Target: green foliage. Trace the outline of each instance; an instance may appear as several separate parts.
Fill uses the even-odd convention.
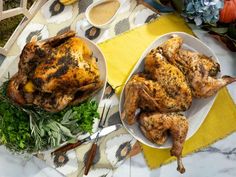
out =
[[[95,101],[91,101],[89,100],[83,103],[78,106],[69,107],[64,110],[57,113],[51,113],[44,110],[40,108],[33,106],[21,107],[13,103],[5,96],[7,83],[6,81],[0,88],[0,143],[3,144],[10,149],[15,152],[25,152],[23,151],[31,152],[48,149],[49,148],[58,146],[62,142],[71,140],[75,139],[78,134],[86,132],[92,132],[92,127],[94,119],[100,117],[97,111],[98,105]]]
[[[98,112],[96,111],[98,107],[98,105],[97,103],[93,101],[94,102],[87,102],[78,107],[73,107],[72,109],[75,114],[74,117],[77,121],[78,122],[80,131],[85,132],[90,132],[91,134],[92,128],[93,117],[98,118],[99,116]]]
[[[5,19],[0,21],[0,47],[4,47],[4,46],[11,36],[23,18],[25,16],[21,14],[19,15]]]
[[[20,151],[26,150],[30,147],[32,143],[32,139],[30,133],[29,119],[28,118],[26,113],[21,110],[17,107],[11,104],[9,104],[9,101],[0,97],[0,140],[1,144],[5,144],[6,146],[7,147],[11,149],[16,150],[16,149]]]

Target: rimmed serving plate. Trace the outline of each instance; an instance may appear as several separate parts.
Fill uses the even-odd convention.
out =
[[[182,48],[188,49],[194,51],[196,51],[210,57],[219,63],[217,58],[213,51],[205,44],[198,39],[186,33],[182,32],[172,32],[163,35],[157,38],[144,52],[136,64],[128,78],[125,85],[131,77],[133,75],[144,70],[144,59],[147,54],[151,51],[151,49],[155,48],[160,45],[167,40],[174,34],[178,35],[183,38],[183,44]],[[189,123],[189,128],[186,139],[187,140],[193,136],[197,131],[200,127],[204,121],[214,102],[216,95],[205,99],[194,99],[191,106],[189,110],[185,111],[184,114],[187,118]],[[163,145],[158,145],[152,142],[146,138],[140,130],[138,122],[130,126],[125,121],[121,120],[124,126],[131,135],[142,143],[148,146],[161,149],[170,148],[172,145],[172,141],[170,137],[167,140]],[[120,116],[123,111],[124,99],[125,98],[124,91],[125,86],[121,92],[119,110]]]
[[[87,44],[92,51],[93,53],[93,57],[97,58],[97,62],[100,73],[100,78],[104,83],[103,87],[100,90],[100,91],[93,96],[92,100],[95,100],[99,104],[102,99],[105,91],[107,79],[107,69],[106,60],[100,49],[97,44],[96,44],[90,40],[89,39],[78,36],[77,36],[87,43]],[[18,71],[18,67],[19,57],[17,57],[10,62],[6,64],[4,63],[3,64],[2,66],[0,66],[0,86],[8,77],[8,75],[12,76]],[[94,120],[93,131],[93,132],[96,131],[97,127],[97,122],[99,120],[96,120],[95,122]],[[80,135],[79,134],[78,139],[81,139],[89,135],[88,132],[87,134]],[[63,142],[59,147],[65,144],[67,142]],[[3,67],[5,68],[1,67],[4,65],[5,66],[7,66],[7,68]],[[5,61],[3,62],[8,62],[9,61]],[[46,149],[49,150],[51,149]]]
[[[93,56],[99,60],[97,62],[100,73],[100,79],[105,82],[104,83],[103,88],[95,95],[93,99],[97,101],[99,103],[102,99],[105,91],[107,79],[107,66],[105,57],[101,51],[97,44],[96,44],[90,40],[86,38],[81,37],[77,36],[82,39],[87,43],[89,47],[93,52]]]

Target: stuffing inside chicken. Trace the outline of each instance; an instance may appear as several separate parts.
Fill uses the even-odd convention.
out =
[[[51,112],[56,112],[64,109],[67,105],[80,103],[88,98],[96,92],[102,87],[103,83],[100,79],[100,75],[96,60],[92,55],[92,52],[85,42],[81,39],[75,36],[75,32],[70,31],[63,34],[41,41],[32,41],[25,46],[20,56],[20,60],[18,66],[19,70],[10,80],[7,91],[8,96],[15,102],[21,105],[29,104],[33,104],[43,108],[44,109]]]
[[[185,173],[185,169],[182,163],[181,159],[183,146],[188,130],[188,122],[186,118],[182,115],[178,113],[165,113],[165,114],[157,112],[154,112],[150,113],[141,113],[139,121],[140,121],[140,126],[141,130],[146,137],[157,144],[161,145],[165,142],[167,138],[168,132],[172,135],[173,145],[171,151],[171,155],[177,157],[178,166],[177,170],[181,173]]]
[[[217,73],[220,71],[220,65],[211,58],[194,51],[187,50],[181,49],[183,43],[183,39],[175,34],[174,36],[165,42],[159,47],[161,52],[168,60],[172,64],[179,68],[185,75],[192,92],[193,96],[197,98],[204,98],[209,97],[213,95],[220,89],[228,84],[236,81],[236,78],[228,76],[224,76],[221,78],[216,78]]]

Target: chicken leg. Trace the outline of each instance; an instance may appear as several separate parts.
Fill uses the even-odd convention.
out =
[[[183,165],[181,160],[183,145],[185,141],[187,135],[188,129],[188,122],[186,118],[182,115],[178,113],[167,113],[163,114],[158,112],[153,112],[155,113],[141,113],[140,118],[140,126],[141,130],[147,138],[151,141],[160,145],[164,143],[167,137],[167,132],[169,131],[172,137],[173,141],[173,145],[171,151],[171,155],[177,157],[177,162],[178,166],[177,169],[180,173],[184,173],[185,169]]]

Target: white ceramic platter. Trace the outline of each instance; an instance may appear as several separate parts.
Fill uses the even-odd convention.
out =
[[[98,46],[93,42],[88,39],[81,37],[77,36],[82,39],[87,43],[89,47],[93,52],[93,55],[96,59],[97,57],[97,62],[100,73],[100,79],[105,82],[104,83],[103,87],[93,98],[93,100],[97,101],[99,104],[102,99],[105,91],[107,79],[107,70],[106,61],[104,56]],[[3,72],[0,72],[0,85],[8,78],[8,74],[10,74],[10,76],[12,76],[18,71],[18,67],[19,57],[17,57],[8,66],[6,69],[5,67]],[[95,122],[93,131],[96,131],[97,127],[97,122]],[[78,137],[79,138],[83,138],[87,136],[88,136],[88,134],[84,134]],[[62,145],[66,143],[65,141]]]
[[[105,58],[101,51],[97,45],[98,44],[96,44],[90,40],[89,39],[80,37],[81,38],[87,43],[89,47],[93,52],[93,56],[97,58],[98,60],[98,62],[97,62],[100,73],[100,79],[105,82],[104,83],[103,88],[95,95],[94,100],[95,100],[99,103],[103,97],[105,91],[107,80],[107,67]]]
[[[196,51],[210,57],[211,56],[214,60],[218,62],[218,60],[216,56],[212,50],[198,39],[188,34],[181,32],[171,32],[173,33],[168,33],[157,38],[146,50],[142,55],[135,66],[128,78],[125,84],[126,84],[133,74],[143,71],[144,67],[144,59],[147,54],[151,51],[151,49],[155,48],[167,40],[172,36],[170,35],[176,34],[183,38],[184,42],[182,48],[188,49],[194,51]],[[187,140],[196,133],[199,128],[205,119],[214,102],[216,95],[213,96],[206,99],[193,99],[192,105],[191,105],[190,109],[185,112],[184,113],[188,120],[189,124],[189,128],[186,140]],[[131,135],[132,135],[138,140],[144,144],[151,147],[156,148],[170,148],[172,145],[172,141],[170,137],[168,139],[163,145],[158,145],[153,143],[146,138],[142,133],[137,122],[133,125],[129,125],[125,122],[122,119],[122,122],[124,126]],[[124,87],[121,94],[119,108],[120,116],[123,111],[124,99]]]

